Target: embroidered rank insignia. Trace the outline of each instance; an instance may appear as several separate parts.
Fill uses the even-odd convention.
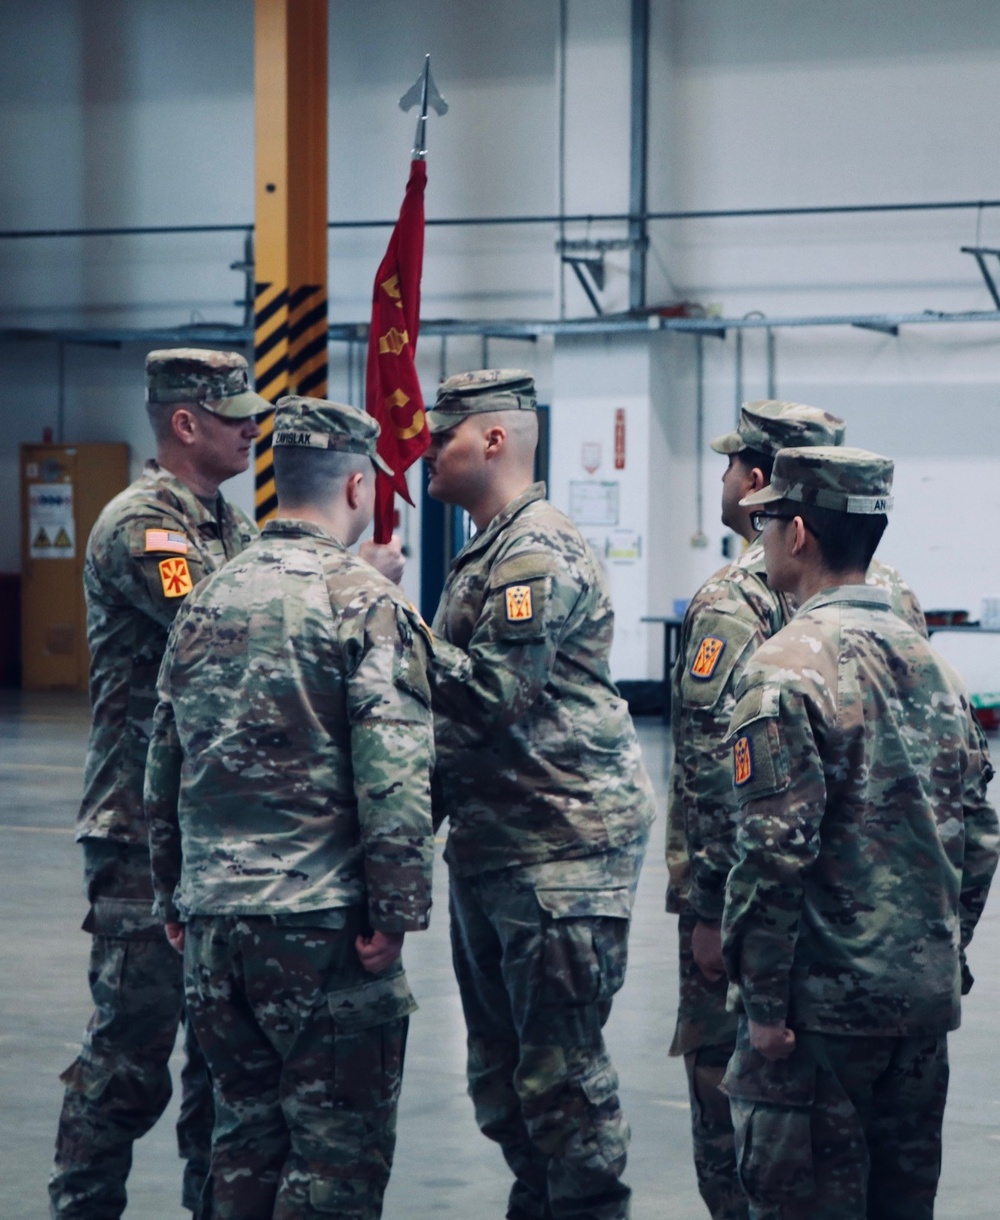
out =
[[[531,588],[527,585],[514,585],[506,588],[506,615],[508,621],[527,621],[532,619],[533,615]]]
[[[182,597],[191,592],[193,585],[188,566],[187,560],[183,558],[172,558],[161,561],[158,565],[164,597],[170,598]]]
[[[752,748],[750,738],[745,735],[736,739],[734,746],[734,776],[736,785],[740,786],[748,782],[753,776],[754,770]]]
[[[719,660],[726,646],[726,642],[718,637],[706,636],[702,640],[690,669],[691,676],[701,680],[709,680],[713,675]]]
[[[183,534],[163,529],[146,529],[145,534],[145,552],[173,552],[179,554],[186,554],[189,549],[189,544],[187,539]]]

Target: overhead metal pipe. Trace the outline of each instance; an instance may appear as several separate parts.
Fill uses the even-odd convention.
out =
[[[649,0],[631,0],[631,48],[629,237],[631,242],[629,260],[629,307],[633,310],[642,309],[646,304],[647,206],[648,64],[649,60]]]
[[[566,236],[565,232],[566,186],[565,180],[566,170],[566,83],[568,28],[568,0],[560,0],[559,15],[559,47],[558,70],[559,85],[558,108],[558,180],[559,228],[559,249],[563,249]],[[566,318],[566,289],[565,262],[560,258],[559,265],[559,318]]]
[[[509,215],[473,217],[426,218],[427,227],[464,227],[517,225],[590,224],[608,222],[637,222],[838,215],[945,211],[1000,208],[1000,199],[900,203],[690,210],[682,211]],[[241,232],[254,227],[252,223],[244,222],[237,224],[189,225],[25,230],[0,230],[0,240],[67,237],[120,236],[223,232]],[[393,219],[379,219],[329,221],[327,227],[332,230],[347,230],[371,228],[392,228],[397,221]]]

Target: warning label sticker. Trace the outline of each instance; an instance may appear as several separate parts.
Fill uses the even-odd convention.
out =
[[[33,559],[73,559],[76,555],[73,503],[73,487],[71,483],[37,483],[28,485],[28,518],[29,556]]]

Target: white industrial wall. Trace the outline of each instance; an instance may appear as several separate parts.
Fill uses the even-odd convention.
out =
[[[990,0],[845,0],[824,7],[793,0],[651,0],[649,206],[689,209],[1000,197],[995,104],[1000,78],[1000,7]],[[560,82],[558,0],[365,0],[332,0],[330,12],[330,217],[392,217],[401,199],[414,123],[394,106],[428,50],[452,112],[429,123],[429,217],[557,211],[560,84],[566,101],[564,198],[568,212],[624,211],[628,205],[629,11],[627,0],[567,0],[566,75]],[[246,0],[6,0],[0,54],[0,229],[251,222],[253,208],[252,2]],[[780,330],[777,339],[777,391],[844,414],[851,442],[881,449],[898,460],[898,510],[883,546],[929,604],[977,608],[982,595],[1000,593],[997,517],[1000,410],[997,327],[907,327],[898,339],[850,329]],[[529,364],[553,410],[553,493],[561,501],[584,442],[605,438],[615,405],[629,406],[629,458],[622,473],[624,526],[643,537],[643,560],[613,573],[620,626],[615,675],[636,678],[659,671],[659,639],[637,619],[669,608],[721,562],[717,501],[721,459],[696,455],[693,340],[677,336],[488,344],[490,362]],[[690,299],[735,316],[757,308],[770,315],[989,308],[990,300],[962,244],[1000,245],[1000,213],[965,211],[928,214],[653,223],[649,267],[649,302]],[[0,241],[0,325],[175,325],[194,320],[238,322],[240,237],[219,235]],[[428,230],[424,317],[553,317],[562,299],[552,226]],[[116,350],[68,347],[65,362],[65,437],[69,440],[127,439],[137,463],[150,450],[141,403],[142,345]],[[0,344],[0,513],[16,519],[16,446],[55,424],[60,378],[53,344]],[[386,230],[331,233],[331,317],[362,320]],[[734,413],[734,339],[705,339],[705,437],[728,428]],[[480,364],[481,341],[424,339],[420,371],[428,394],[442,372]],[[745,397],[765,392],[764,335],[750,331],[745,341]],[[981,640],[966,668],[1000,689],[1000,650]],[[608,310],[627,303],[627,254],[609,255]],[[359,398],[342,346],[333,345],[330,395]],[[699,468],[704,482],[704,548],[692,547]],[[570,275],[564,285],[567,315],[587,314],[590,308]],[[0,570],[17,569],[17,534],[0,534]],[[235,499],[250,503],[250,479],[236,480]],[[591,236],[622,236],[623,226],[593,226]]]

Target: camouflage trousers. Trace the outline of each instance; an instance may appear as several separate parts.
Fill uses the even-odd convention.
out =
[[[380,1216],[395,1145],[396,1117],[409,1015],[415,1006],[400,962],[376,976],[361,968],[353,942],[361,929],[361,912],[351,909],[341,929],[278,924],[268,917],[197,917],[186,925],[185,981],[188,1010],[210,1066],[215,1087],[216,1121],[212,1145],[213,1199],[217,1220],[300,1220],[333,1215],[348,1220],[373,1220]]]
[[[694,1162],[699,1192],[713,1220],[748,1220],[748,1203],[738,1178],[733,1128],[728,1097],[718,1089],[735,1046],[737,1017],[725,1009],[727,980],[709,981],[694,962],[691,936],[697,917],[685,902],[678,917],[680,986],[677,1023],[670,1054],[684,1056],[691,1110],[691,1124]]]
[[[797,1047],[788,1061],[768,1062],[750,1047],[746,1020],[741,1018],[737,1048],[723,1084],[731,1099],[741,1180],[750,1199],[753,1220],[932,1220],[941,1160],[941,1128],[948,1084],[947,1044],[944,1034],[903,1037],[840,1036],[796,1031]]]
[[[469,1090],[480,1130],[499,1145],[515,1177],[507,1217],[528,1220],[552,1217],[561,1220],[621,1220],[628,1215],[630,1191],[621,1181],[630,1134],[617,1095],[618,1079],[605,1048],[602,1030],[625,974],[630,909],[640,856],[526,866],[467,877],[452,875],[450,893],[452,954],[467,1026]]]
[[[737,1170],[735,1140],[729,1100],[719,1088],[733,1050],[732,1046],[707,1046],[687,1053],[684,1057],[691,1109],[691,1123],[694,1160],[699,1192],[713,1220],[749,1220],[749,1204],[740,1182]]]
[[[167,943],[161,924],[153,918],[149,855],[145,848],[94,839],[83,841],[87,893],[92,905],[83,928],[93,933],[88,974],[95,1009],[86,1030],[80,1055],[62,1076],[65,1090],[49,1187],[50,1215],[68,1220],[117,1220],[125,1210],[133,1144],[155,1124],[173,1095],[168,1063],[183,1016],[183,970],[181,958]],[[213,1116],[211,1088],[205,1063],[189,1025],[185,1023],[181,1110],[177,1126],[178,1153],[186,1161],[181,1203],[200,1220],[212,1216],[206,1183]]]

